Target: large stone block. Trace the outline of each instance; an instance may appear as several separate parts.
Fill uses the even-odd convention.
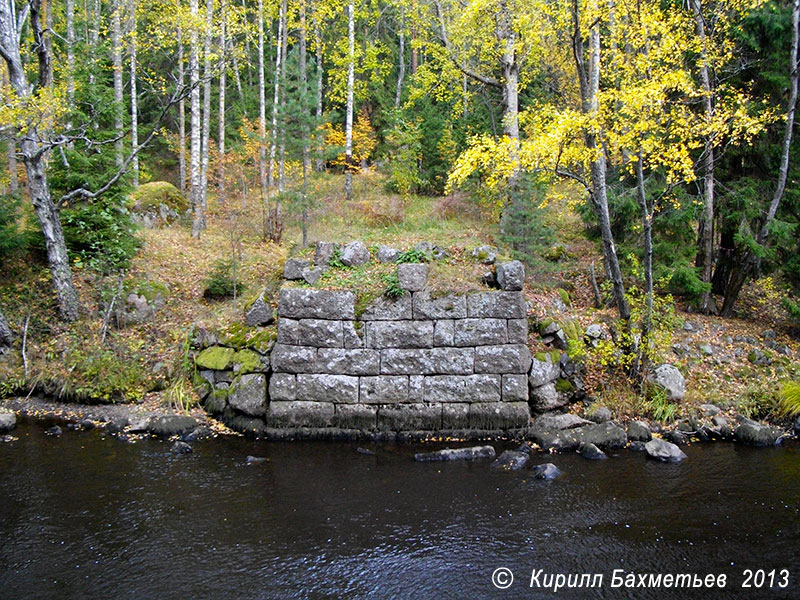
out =
[[[334,403],[328,402],[290,401],[292,402],[272,401],[269,406],[267,417],[267,426],[279,428],[296,427],[326,427],[331,425],[335,412]]]
[[[451,429],[467,429],[469,426],[469,403],[446,403],[442,405],[442,429],[446,430]]]
[[[500,285],[501,289],[508,291],[519,291],[523,289],[525,273],[523,264],[519,260],[514,260],[509,262],[499,263],[496,266],[498,284]]]
[[[269,386],[269,397],[270,401],[292,401],[296,400],[296,377],[294,374],[282,373],[275,373],[270,377]]]
[[[505,319],[480,318],[468,318],[455,321],[454,328],[454,345],[461,347],[470,346],[499,345],[508,343],[506,321]]]
[[[528,323],[527,319],[509,319],[507,322],[507,331],[508,343],[515,344],[527,344],[528,336]]]
[[[371,321],[365,324],[366,330],[366,346],[370,348],[429,348],[433,346],[433,332],[434,324],[430,321]]]
[[[549,353],[538,353],[532,357],[529,375],[529,385],[533,388],[541,386],[554,381],[559,378],[561,370],[559,361],[553,361],[553,356]]]
[[[412,319],[412,294],[405,294],[394,299],[381,296],[367,306],[360,318],[362,321],[379,320],[408,320]]]
[[[376,429],[378,407],[369,405],[357,404],[337,404],[332,422],[333,426],[343,429],[355,429],[367,431],[372,431]]]
[[[530,411],[526,402],[497,402],[493,403],[470,403],[469,424],[470,429],[489,430],[506,430],[526,427],[530,418]]]
[[[303,278],[303,270],[311,266],[308,260],[296,258],[290,258],[286,260],[284,267],[283,277],[288,280],[299,280]]]
[[[443,319],[445,320],[436,320],[434,328],[434,345],[444,347],[453,346],[454,344],[455,321],[453,320]]]
[[[398,278],[400,286],[404,289],[411,292],[416,292],[421,291],[425,286],[427,281],[428,265],[421,263],[408,263],[398,265],[397,270]]]
[[[466,399],[466,379],[464,376],[450,375],[437,375],[433,376],[425,377],[423,382],[424,390],[423,397],[425,402],[447,403],[452,402],[464,402]]]
[[[415,319],[462,319],[467,317],[466,297],[462,295],[449,294],[441,297],[432,299],[428,293],[413,293],[413,314]]]
[[[380,351],[367,349],[320,348],[317,353],[317,364],[314,370],[317,373],[339,374],[346,375],[378,375],[380,371]]]
[[[552,381],[541,386],[530,388],[530,403],[533,409],[539,412],[544,412],[559,408],[565,405],[569,402],[569,394],[560,392],[555,388],[555,383]]]
[[[409,380],[408,376],[398,376],[383,375],[375,377],[360,377],[360,385],[359,402],[363,404],[388,404],[408,402]]]
[[[380,406],[378,410],[377,421],[377,428],[381,431],[401,431],[434,430],[441,429],[442,419],[442,404],[436,403],[432,404],[400,404]]]
[[[281,317],[278,321],[278,330],[277,341],[279,344],[300,345],[299,338],[299,332],[300,328],[298,320]]]
[[[268,325],[275,320],[272,307],[269,302],[265,290],[253,304],[246,314],[245,320],[247,325],[252,327],[257,326],[263,326]]]
[[[496,292],[488,292],[474,293],[467,296],[467,316],[471,318],[487,318],[516,319],[527,318],[527,305],[521,292],[509,291],[498,291]]]
[[[381,355],[381,374],[398,375],[427,375],[436,373],[435,365],[431,350],[423,349],[384,349],[380,351]]]
[[[265,374],[248,374],[242,376],[239,381],[230,388],[228,399],[229,405],[235,409],[248,415],[255,417],[264,416],[266,412],[267,386]]]
[[[342,321],[336,320],[310,319],[301,319],[299,322],[298,341],[299,345],[308,346],[313,346],[321,348],[343,348],[343,332]]]
[[[506,374],[502,376],[502,401],[507,402],[527,402],[529,395],[528,377],[524,374]]]
[[[272,370],[276,373],[296,373],[313,372],[316,366],[317,348],[280,344],[276,344],[273,349],[271,355],[271,362]]]
[[[424,400],[424,381],[425,377],[421,375],[409,375],[409,402],[416,403],[422,403]]]
[[[359,241],[353,241],[343,246],[341,253],[341,262],[347,266],[359,266],[370,261],[370,252],[363,242]]]
[[[333,320],[346,319],[354,320],[355,294],[347,291],[333,291],[297,288],[283,288],[280,293],[278,307],[278,313],[280,317],[286,317],[296,319],[329,319]]]
[[[326,374],[297,374],[297,399],[303,401],[342,403],[358,403],[358,377],[342,375]]]
[[[478,374],[465,377],[465,392],[464,399],[473,402],[499,402],[501,399],[501,376],[492,374]]]
[[[433,361],[435,373],[442,374],[468,375],[473,373],[475,352],[474,348],[435,348],[430,351],[430,355]]]
[[[475,348],[475,373],[498,373],[502,374],[515,373],[526,373],[530,365],[530,352],[526,345],[510,344],[509,345],[483,346]]]
[[[319,266],[328,266],[337,248],[336,243],[318,241],[315,250],[315,264]]]

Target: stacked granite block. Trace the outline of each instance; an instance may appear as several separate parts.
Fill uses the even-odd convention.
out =
[[[354,293],[288,287],[281,290],[278,308],[278,340],[272,351],[267,428],[316,428],[333,427],[366,431],[493,430],[524,427],[529,421],[527,372],[530,366],[526,304],[521,291],[522,276],[520,263],[509,263],[511,267],[498,266],[498,273],[503,272],[504,290],[434,297],[426,290],[427,264],[398,264],[398,280],[407,293],[398,299],[378,298],[356,319]]]

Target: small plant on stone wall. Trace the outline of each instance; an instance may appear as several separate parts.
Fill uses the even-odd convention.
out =
[[[328,263],[329,267],[333,269],[343,269],[348,267],[342,262],[342,253],[341,248],[337,245],[334,249],[330,259]]]
[[[418,263],[425,262],[429,259],[427,253],[422,250],[415,248],[411,248],[399,254],[396,262],[399,264],[404,263]]]
[[[385,296],[391,298],[399,298],[408,292],[400,284],[397,272],[396,270],[388,274],[383,275],[382,278],[386,285],[384,293]]]

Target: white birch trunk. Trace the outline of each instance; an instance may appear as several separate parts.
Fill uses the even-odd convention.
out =
[[[225,130],[226,88],[227,71],[226,58],[226,39],[227,13],[226,0],[222,0],[220,7],[220,35],[219,46],[221,55],[219,62],[220,66],[219,89],[218,120],[218,149],[219,153],[218,178],[218,195],[220,200],[224,199],[225,189]]]
[[[210,145],[211,95],[211,81],[212,77],[211,50],[213,15],[213,0],[207,0],[203,51],[204,59],[203,76],[204,80],[203,89],[203,117],[201,148],[201,199],[203,207],[203,230],[206,226],[205,217],[207,205],[207,184],[209,163]]]
[[[137,81],[137,23],[136,14],[137,4],[136,0],[128,0],[128,4],[130,24],[129,39],[130,69],[131,124],[131,146],[134,150],[139,146],[138,133],[138,104]],[[132,183],[134,187],[138,187],[139,183],[139,160],[137,151],[131,163],[132,175]]]
[[[269,217],[269,206],[267,173],[266,156],[266,113],[264,43],[263,0],[258,0],[258,67],[259,89],[259,134],[260,138],[259,151],[259,175],[262,201],[264,205],[265,215],[265,225]]]
[[[347,86],[346,117],[345,142],[345,196],[348,201],[352,200],[353,195],[352,184],[352,172],[353,168],[352,147],[353,119],[354,87],[354,63],[355,59],[354,36],[354,2],[351,0],[348,5],[348,63]]]
[[[204,220],[202,194],[203,193],[201,175],[201,111],[200,102],[199,45],[198,32],[195,24],[198,13],[198,0],[190,0],[190,9],[193,20],[190,36],[189,74],[191,87],[190,98],[190,114],[191,120],[190,143],[190,199],[193,210],[192,236],[198,238],[204,226]]]
[[[185,107],[185,99],[182,91],[185,83],[184,52],[183,36],[181,27],[179,24],[177,33],[178,37],[178,84],[181,94],[178,107],[179,115],[179,144],[178,152],[179,174],[179,187],[182,194],[186,196],[186,130]]]
[[[124,142],[123,137],[124,133],[123,80],[122,49],[122,29],[121,25],[122,13],[122,5],[121,0],[113,0],[112,7],[112,46],[111,50],[112,56],[114,100],[115,104],[114,111],[114,126],[117,139],[115,143],[115,163],[117,167],[121,167],[124,160]]]
[[[316,91],[316,124],[318,128],[321,125],[323,112],[323,52],[322,41],[320,33],[319,23],[315,14],[314,16],[314,31],[315,39],[317,80]],[[322,172],[326,169],[323,155],[324,141],[319,129],[317,129],[319,137],[317,141],[316,172]]]
[[[280,95],[280,90],[281,70],[282,66],[281,61],[283,55],[282,51],[283,33],[285,14],[286,0],[282,0],[279,15],[277,40],[278,46],[276,51],[274,87],[272,113],[272,122],[268,174],[268,187],[272,188],[274,183],[275,160],[276,156],[278,132],[278,114]]]
[[[398,70],[398,74],[396,86],[395,102],[394,104],[396,110],[400,107],[402,89],[405,73],[405,36],[404,15],[402,7],[401,10],[399,28],[399,49]]]

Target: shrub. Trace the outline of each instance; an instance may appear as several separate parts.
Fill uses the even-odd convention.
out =
[[[215,262],[211,272],[206,281],[206,286],[203,295],[204,298],[215,300],[219,300],[234,296],[243,292],[245,287],[242,283],[235,281],[234,274],[235,264],[233,260],[227,259],[223,259]]]
[[[787,416],[792,418],[800,416],[800,381],[790,381],[783,384],[780,393],[780,408],[782,413]]]
[[[19,213],[21,201],[18,196],[10,195],[0,196],[0,258],[6,257],[18,251],[24,250],[27,245],[28,238],[23,230],[19,227]]]
[[[104,196],[91,203],[83,203],[62,211],[62,224],[67,245],[74,257],[91,268],[105,274],[128,268],[131,260],[141,246],[141,242],[135,235],[135,227],[132,222],[128,210],[120,206],[110,197]]]

